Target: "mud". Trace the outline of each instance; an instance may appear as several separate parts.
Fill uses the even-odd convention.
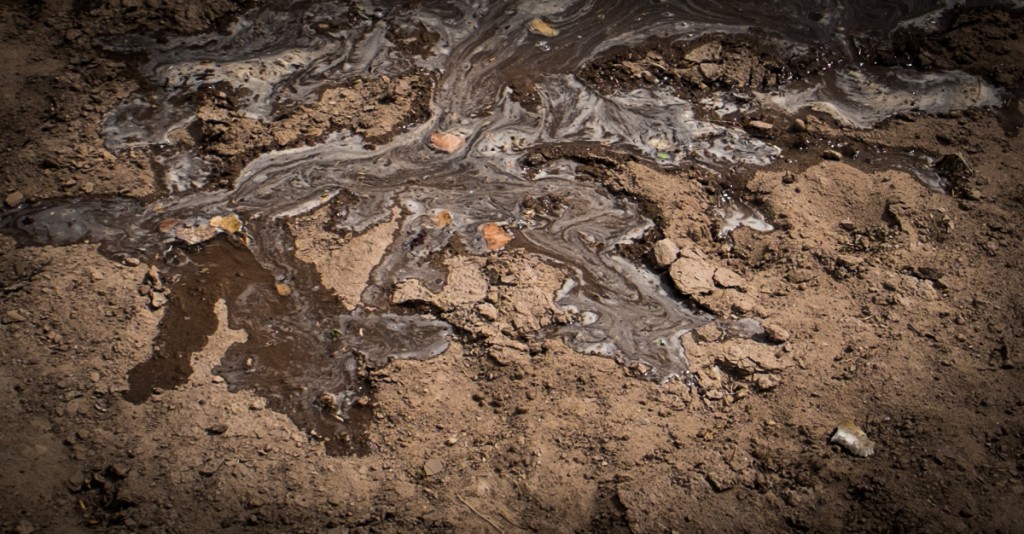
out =
[[[4,79],[4,162],[0,275],[4,420],[2,526],[5,530],[559,530],[1015,530],[1021,489],[1020,258],[1019,55],[1014,41],[1022,15],[1011,6],[942,9],[931,2],[776,6],[732,3],[429,6],[278,2],[267,4],[122,1],[3,6],[3,53],[15,75]],[[829,442],[837,427],[862,429],[875,446],[865,458]],[[431,144],[436,131],[466,142],[451,150]],[[548,38],[529,30],[536,16],[558,32]]]

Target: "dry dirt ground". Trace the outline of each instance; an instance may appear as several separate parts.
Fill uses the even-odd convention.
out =
[[[734,192],[765,210],[777,229],[767,234],[740,228],[727,239],[715,239],[714,201],[721,187],[698,169],[659,170],[599,147],[576,147],[583,175],[645,202],[660,226],[635,255],[673,280],[683,300],[720,318],[684,338],[696,381],[657,384],[634,377],[641,370],[575,352],[561,342],[536,337],[545,326],[568,320],[551,302],[566,274],[513,247],[480,258],[448,252],[449,280],[439,293],[411,283],[393,289],[393,303],[428,307],[465,333],[446,353],[429,361],[400,361],[370,373],[375,388],[366,456],[335,457],[250,392],[231,393],[211,370],[229,346],[247,334],[227,328],[224,305],[216,305],[221,326],[194,360],[190,381],[137,406],[123,400],[129,369],[149,358],[162,310],[152,310],[144,290],[149,266],[108,260],[95,245],[24,247],[0,235],[0,529],[13,532],[136,531],[535,531],[1018,531],[1023,520],[1024,425],[1021,213],[1024,209],[1024,140],[1006,132],[1004,117],[988,110],[937,116],[907,114],[868,131],[847,130],[823,117],[808,115],[794,134],[791,117],[770,117],[777,141],[795,156],[742,179]],[[193,32],[218,25],[240,7],[222,2],[100,0],[89,2],[0,3],[2,193],[11,204],[61,196],[113,193],[146,197],[160,190],[146,157],[134,153],[112,154],[104,149],[97,126],[104,111],[135,88],[123,62],[94,54],[91,40],[118,31]],[[951,33],[890,51],[923,66],[960,66],[1020,93],[1020,16],[1000,13],[972,17]],[[353,306],[393,232],[394,220],[358,236],[331,235],[314,212],[291,225],[300,258],[314,265],[345,307]],[[867,147],[961,155],[973,170],[950,194],[930,192],[910,175],[873,163]],[[219,140],[238,140],[252,153],[317,139],[322,130],[295,137],[275,125],[239,125],[220,118]],[[834,429],[850,420],[876,443],[876,454],[861,459],[828,442]],[[766,332],[751,339],[733,335],[742,318],[763,319]],[[347,92],[373,91],[374,84],[400,84],[413,92],[430,84],[418,79],[368,82]],[[408,97],[396,116],[417,117],[419,97]],[[243,161],[210,144],[224,159],[225,177]],[[839,161],[819,157],[827,147],[843,147]]]

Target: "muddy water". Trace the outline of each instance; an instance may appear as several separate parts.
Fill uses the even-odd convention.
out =
[[[396,358],[428,358],[444,351],[454,334],[449,324],[390,306],[390,293],[396,281],[414,277],[435,288],[446,278],[435,257],[455,242],[473,255],[489,253],[478,229],[482,223],[501,222],[515,235],[510,247],[522,247],[571,273],[556,302],[587,319],[546,331],[584,352],[646,363],[654,380],[685,375],[687,365],[678,336],[709,319],[690,311],[664,289],[657,275],[617,254],[618,246],[632,243],[654,226],[637,205],[576,177],[574,161],[550,161],[536,173],[523,167],[522,154],[539,147],[567,143],[598,143],[667,166],[694,161],[713,172],[737,165],[770,165],[782,150],[710,116],[713,111],[677,97],[669,87],[602,95],[572,75],[600,53],[655,37],[689,40],[710,32],[745,32],[752,26],[793,53],[820,48],[837,65],[824,76],[773,94],[719,97],[716,106],[742,112],[769,106],[791,113],[809,107],[864,128],[904,109],[935,111],[999,103],[998,91],[963,73],[875,73],[857,67],[862,46],[903,24],[929,24],[946,3],[922,0],[855,2],[828,0],[772,2],[431,2],[412,10],[380,2],[272,1],[239,19],[227,32],[160,42],[134,37],[111,39],[104,46],[116,53],[146,53],[141,89],[105,117],[104,137],[111,150],[146,149],[166,170],[167,195],[148,204],[119,199],[84,200],[28,207],[5,218],[5,227],[30,243],[100,242],[113,255],[155,259],[174,284],[151,361],[133,370],[127,399],[137,402],[188,379],[190,357],[212,331],[214,301],[226,300],[232,327],[246,330],[249,341],[231,348],[218,369],[232,389],[253,389],[306,430],[328,438],[331,451],[346,450],[348,437],[356,433],[367,393],[360,369]],[[269,122],[280,110],[315,101],[322,88],[417,70],[437,75],[428,121],[407,125],[385,144],[373,145],[345,130],[314,146],[263,154],[250,162],[230,189],[207,188],[210,169],[198,153],[171,145],[170,133],[195,121],[195,94],[205,86],[231,87],[241,113]],[[362,298],[366,306],[344,314],[309,266],[296,260],[286,220],[332,202],[337,229],[359,234],[400,212],[400,228]],[[234,212],[246,223],[240,235],[190,247],[171,242],[156,229],[164,219],[202,221]],[[717,209],[728,228],[742,223],[769,232],[772,227],[754,210],[724,201]],[[437,129],[465,136],[468,146],[452,155],[431,150],[425,140]],[[545,195],[563,199],[557,212],[536,214],[525,206]],[[443,231],[421,231],[441,209],[452,214],[453,224]],[[560,33],[548,38],[527,30],[531,18],[543,17]],[[528,103],[515,90],[527,80],[536,97]],[[400,35],[437,36],[433,39],[394,40]],[[292,293],[282,296],[275,284],[286,283]]]

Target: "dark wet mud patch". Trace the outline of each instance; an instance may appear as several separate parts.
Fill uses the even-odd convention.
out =
[[[151,358],[130,371],[126,400],[137,403],[185,383],[191,375],[191,356],[200,350],[218,325],[213,305],[222,298],[228,305],[229,327],[247,331],[248,341],[231,346],[213,372],[224,379],[231,391],[250,390],[263,397],[270,409],[286,414],[314,439],[323,440],[329,453],[365,452],[363,437],[373,401],[367,371],[384,365],[392,359],[435,355],[446,347],[447,325],[413,317],[404,319],[394,315],[377,316],[359,311],[343,317],[335,295],[318,285],[316,275],[309,266],[299,267],[289,285],[284,285],[257,263],[248,249],[221,237],[183,253],[177,261],[180,265],[166,269],[168,302]]]

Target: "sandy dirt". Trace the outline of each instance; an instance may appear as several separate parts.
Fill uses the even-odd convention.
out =
[[[479,531],[1018,531],[1024,516],[1024,393],[1020,388],[1024,348],[1023,140],[1008,133],[1003,114],[973,109],[940,116],[906,113],[871,130],[848,130],[826,116],[766,117],[789,158],[727,185],[767,214],[777,230],[764,234],[744,227],[719,240],[713,200],[723,187],[697,168],[655,169],[624,153],[587,145],[524,157],[535,164],[567,155],[581,163],[579,174],[640,201],[659,226],[631,254],[673,283],[681,300],[718,318],[683,337],[694,378],[658,384],[637,378],[644,370],[575,351],[541,335],[546,327],[575,319],[552,303],[567,274],[513,243],[480,257],[449,249],[440,260],[450,273],[440,289],[411,280],[390,289],[390,303],[439,316],[456,327],[459,339],[442,356],[367,370],[374,388],[367,455],[335,457],[252,392],[232,392],[212,370],[230,345],[247,334],[228,328],[224,303],[215,303],[219,328],[193,360],[190,380],[139,405],[123,400],[129,369],[148,359],[164,310],[153,306],[146,258],[111,261],[94,246],[24,247],[0,235],[0,528],[17,533],[105,530],[184,532],[227,530],[316,532],[442,530]],[[228,2],[106,0],[97,2],[3,3],[0,7],[0,52],[8,74],[0,79],[1,199],[9,206],[49,198],[110,193],[141,197],[159,193],[155,172],[142,154],[107,152],[98,131],[101,114],[135,88],[127,64],[95,53],[95,38],[127,31],[189,33],[216,27],[242,7]],[[339,88],[352,108],[333,109],[336,93],[269,126],[231,114],[230,95],[211,94],[200,114],[204,127],[203,150],[221,159],[225,181],[260,152],[314,142],[336,128],[354,126],[380,141],[421,115],[429,80],[416,76]],[[615,56],[593,69],[615,86],[642,86],[651,61],[670,67],[690,95],[725,86],[782,84],[789,67],[734,39],[710,51],[698,47]],[[1021,93],[1020,15],[985,12],[960,19],[951,35],[899,45],[887,57],[914,59],[922,68],[959,66]],[[345,309],[359,304],[402,213],[358,235],[336,234],[322,209],[290,222],[298,258],[313,265]],[[930,191],[912,176],[873,162],[867,147],[961,156],[973,171],[951,194]],[[860,458],[829,442],[834,429],[850,420],[875,443],[874,455]],[[356,113],[383,90],[397,96],[381,113]],[[1000,42],[999,68],[980,64]],[[750,318],[763,321],[763,331],[749,332]],[[821,157],[832,146],[845,147],[838,156]]]

